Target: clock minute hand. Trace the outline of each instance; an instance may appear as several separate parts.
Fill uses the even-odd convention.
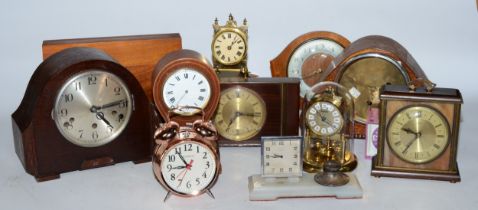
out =
[[[184,158],[181,153],[177,153],[180,158],[185,165],[185,167],[189,165],[188,164]]]
[[[113,127],[109,121],[104,117],[104,113],[102,112],[96,112],[96,117],[100,119],[105,122],[108,126],[109,127],[113,128]]]

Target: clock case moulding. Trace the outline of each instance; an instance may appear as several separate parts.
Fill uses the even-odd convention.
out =
[[[27,173],[32,174],[39,182],[59,178],[61,173],[110,165],[121,162],[130,161],[137,163],[150,161],[153,145],[152,130],[153,120],[151,112],[152,107],[140,84],[132,73],[104,52],[93,48],[70,48],[52,55],[39,65],[31,77],[21,104],[11,116],[12,120],[15,150]],[[126,84],[134,98],[133,111],[127,126],[118,137],[110,143],[96,147],[84,147],[78,146],[65,139],[57,128],[52,117],[52,112],[58,92],[65,82],[74,75],[91,69],[101,70],[118,76]]]
[[[336,57],[328,67],[326,71],[322,75],[320,81],[333,81],[339,83],[341,76],[348,67],[356,61],[361,59],[361,56],[365,55],[364,58],[380,56],[385,56],[400,64],[405,73],[408,78],[405,78],[407,82],[415,80],[419,78],[423,79],[427,79],[427,77],[422,69],[408,51],[400,44],[394,40],[388,37],[377,35],[369,35],[352,42],[348,47],[344,49],[343,53]],[[366,125],[360,122],[356,121],[355,126],[355,138],[364,139],[366,132]],[[360,106],[357,103],[356,106]]]

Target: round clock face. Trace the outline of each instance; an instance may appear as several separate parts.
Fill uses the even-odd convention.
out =
[[[330,136],[335,134],[339,132],[343,125],[343,118],[339,110],[336,106],[329,102],[316,102],[307,109],[306,114],[306,121],[307,125],[312,131],[314,133],[320,136]]]
[[[246,44],[244,38],[236,32],[229,31],[225,31],[217,35],[212,45],[213,55],[220,63],[227,65],[233,65],[239,63],[244,58],[246,50]]]
[[[425,163],[433,160],[440,156],[447,147],[449,140],[449,126],[442,114],[429,107],[419,106],[412,106],[401,110],[394,115],[390,121],[387,130],[387,135],[388,145],[395,154],[402,159],[408,162],[417,164],[421,163]]]
[[[167,78],[164,83],[162,91],[163,100],[169,109],[181,106],[193,106],[203,108],[207,105],[211,96],[211,88],[209,82],[203,74],[193,69],[187,68],[183,68],[177,70],[171,74]],[[180,114],[185,115],[191,115],[196,113],[199,111],[196,109],[182,109]]]
[[[337,56],[342,52],[344,48],[336,42],[330,40],[324,39],[316,39],[305,43],[296,49],[290,58],[287,69],[287,76],[292,77],[301,78],[300,91],[301,96],[304,97],[306,92],[314,85],[318,83],[322,72],[326,70],[328,66],[333,60]]]
[[[166,185],[176,193],[188,195],[197,195],[201,193],[210,186],[216,175],[216,169],[217,165],[214,153],[206,146],[200,143],[192,141],[185,141],[175,145],[166,150],[161,161],[161,175]]]
[[[57,96],[52,115],[61,134],[68,140],[74,144],[85,147],[94,147],[106,144],[114,140],[125,128],[128,123],[132,112],[131,97],[129,90],[120,78],[110,73],[96,70],[92,70],[75,75],[64,84]]]
[[[246,140],[258,134],[264,125],[266,117],[266,107],[264,102],[258,94],[252,90],[242,87],[233,87],[223,91],[221,95],[219,105],[214,118],[214,122],[219,133],[219,134],[228,139],[238,141]]]
[[[355,99],[355,120],[362,123],[366,123],[369,104],[377,105],[379,102],[379,90],[381,86],[385,84],[400,85],[407,85],[408,78],[398,63],[387,57],[383,56],[379,56],[377,57],[368,57],[356,60],[345,68],[341,76],[340,75],[339,83],[348,89],[351,94]]]

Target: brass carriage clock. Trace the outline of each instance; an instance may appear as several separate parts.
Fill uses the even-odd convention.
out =
[[[353,153],[354,117],[354,105],[353,98],[344,87],[337,83],[331,82],[322,82],[314,86],[307,92],[302,109],[303,110],[302,119],[302,130],[304,138],[304,170],[308,172],[319,172],[323,167],[325,162],[331,160],[338,161],[341,165],[340,171],[352,171],[357,165],[357,159]]]
[[[373,157],[372,170],[372,176],[378,176],[442,180],[454,182],[461,181],[456,160],[457,154],[461,105],[463,101],[460,91],[456,89],[442,88],[435,88],[433,83],[425,82],[425,88],[416,88],[416,85],[387,85],[382,88],[380,96],[381,103],[379,137],[377,156]]]
[[[217,74],[221,77],[248,77],[249,75],[247,64],[248,36],[248,30],[247,21],[245,18],[242,26],[238,26],[238,25],[231,13],[228,20],[225,25],[221,26],[218,23],[218,19],[216,18],[213,25],[214,33],[211,46],[212,54],[213,66]]]

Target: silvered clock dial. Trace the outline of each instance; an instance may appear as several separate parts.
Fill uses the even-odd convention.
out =
[[[124,129],[128,123],[133,109],[131,105],[132,97],[128,89],[121,79],[110,73],[98,70],[90,70],[72,76],[63,86],[57,95],[52,115],[57,127],[60,132],[67,140],[76,145],[84,147],[97,147],[108,143],[114,140]]]

